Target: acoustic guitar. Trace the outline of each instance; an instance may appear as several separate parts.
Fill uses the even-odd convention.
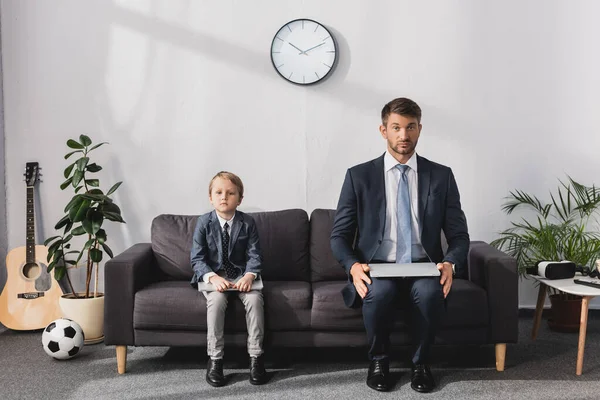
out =
[[[60,310],[58,300],[63,293],[58,283],[47,271],[46,259],[48,252],[47,247],[40,245],[35,245],[35,236],[34,189],[39,177],[39,167],[37,162],[30,162],[26,164],[25,179],[27,187],[26,200],[26,246],[13,249],[8,253],[6,261],[7,273],[7,280],[0,296],[0,322],[7,327],[14,330],[29,330],[42,329],[55,319],[61,318],[62,314]]]

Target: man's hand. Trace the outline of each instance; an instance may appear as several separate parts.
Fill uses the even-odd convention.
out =
[[[225,291],[232,286],[232,283],[222,277],[218,275],[214,275],[209,278],[209,282],[220,292],[224,292]]]
[[[254,275],[250,273],[247,273],[232,286],[237,289],[241,292],[248,292],[250,291],[252,286],[252,282],[256,279]]]
[[[364,299],[368,291],[368,289],[364,282],[371,284],[372,282],[370,278],[366,273],[370,271],[369,265],[365,264],[356,263],[352,265],[350,272],[353,280],[353,283],[360,297]]]
[[[452,264],[448,262],[437,263],[437,268],[441,274],[440,284],[443,285],[443,290],[444,298],[446,298],[451,288],[453,280]]]

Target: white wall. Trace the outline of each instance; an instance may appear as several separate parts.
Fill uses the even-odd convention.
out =
[[[148,241],[151,219],[159,213],[197,214],[208,211],[207,182],[221,168],[238,173],[247,187],[243,211],[335,207],[346,168],[382,154],[385,146],[378,132],[380,107],[396,96],[408,96],[419,102],[424,112],[419,154],[454,168],[472,238],[489,241],[510,222],[499,210],[508,191],[519,188],[543,196],[568,174],[587,184],[598,183],[600,137],[595,130],[599,126],[600,56],[595,50],[600,27],[596,22],[600,3],[592,1],[513,0],[500,2],[464,1],[322,1],[318,0],[206,1],[2,1],[2,6],[2,42],[4,73],[7,196],[9,248],[24,244],[24,190],[21,174],[25,161],[40,161],[45,179],[39,187],[40,236],[49,237],[71,193],[60,192],[66,139],[86,132],[96,140],[111,142],[97,155],[105,169],[100,176],[106,187],[119,179],[126,182],[116,194],[128,225],[109,228],[110,243],[118,252],[137,242]],[[313,87],[293,86],[277,76],[268,54],[273,35],[285,22],[301,17],[316,19],[332,30],[340,47],[339,66],[328,81]],[[527,282],[521,288],[520,306],[534,307],[536,294]]]

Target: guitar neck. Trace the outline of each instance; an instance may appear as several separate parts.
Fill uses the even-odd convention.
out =
[[[31,263],[35,262],[35,227],[34,196],[34,186],[27,186],[26,205],[26,262]]]

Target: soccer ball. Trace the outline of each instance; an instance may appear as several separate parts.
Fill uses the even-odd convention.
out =
[[[44,330],[42,336],[42,344],[44,349],[47,354],[56,359],[63,360],[69,359],[76,355],[84,345],[84,334],[81,328],[76,322],[66,318],[62,318],[52,321]]]

